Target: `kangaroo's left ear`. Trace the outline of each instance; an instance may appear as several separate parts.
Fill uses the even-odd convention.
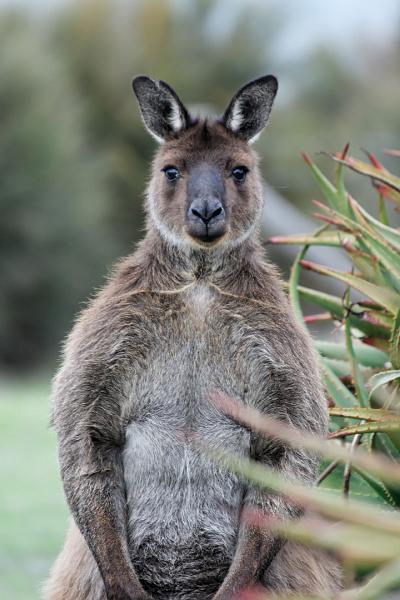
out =
[[[142,75],[135,78],[132,83],[133,89],[138,101],[145,126],[148,130],[158,142],[162,142],[180,133],[192,124],[192,120],[187,110],[176,93],[168,84],[163,81],[157,81],[147,76]]]
[[[267,123],[274,99],[278,89],[278,80],[272,75],[267,75],[258,79],[252,81],[240,88],[231,101],[222,118],[222,122],[227,129],[236,135],[250,143],[254,142]]]

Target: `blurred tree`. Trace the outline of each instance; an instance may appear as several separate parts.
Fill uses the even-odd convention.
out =
[[[81,301],[89,293],[94,281],[99,282],[104,260],[109,257],[112,247],[103,223],[105,199],[101,189],[104,164],[99,154],[92,155],[85,143],[80,103],[69,84],[62,62],[54,58],[33,28],[20,16],[10,15],[2,21],[0,35],[0,117],[1,123],[0,150],[0,270],[1,284],[0,307],[0,361],[6,366],[33,366],[58,353],[54,346],[64,333]]]
[[[3,7],[0,29],[0,118],[2,129],[0,141],[0,273],[3,279],[0,300],[0,365],[26,366],[46,362],[71,322],[72,316],[118,254],[126,254],[143,232],[143,193],[155,143],[143,128],[129,84],[133,76],[143,72],[170,82],[188,105],[193,103],[194,109],[222,112],[234,91],[251,78],[275,71],[282,83],[268,133],[261,137],[257,147],[268,182],[306,211],[312,208],[304,203],[316,192],[312,182],[300,164],[299,151],[338,150],[347,140],[376,152],[382,147],[397,146],[400,130],[397,101],[400,92],[398,48],[361,49],[369,69],[356,68],[321,48],[277,69],[279,62],[279,35],[285,14],[274,11],[269,4],[203,0],[136,0],[133,4],[124,0],[80,0],[66,4],[50,16],[9,15]],[[361,183],[349,186],[356,197]]]

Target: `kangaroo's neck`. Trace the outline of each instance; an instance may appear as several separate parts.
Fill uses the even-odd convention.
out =
[[[150,230],[131,259],[135,266],[135,271],[140,279],[140,287],[155,290],[174,290],[197,281],[212,284],[225,289],[231,289],[238,286],[243,288],[247,279],[254,279],[254,274],[258,266],[262,267],[262,254],[261,247],[257,240],[251,237],[238,246],[225,248],[221,245],[211,249],[198,247],[177,247],[164,240],[157,232]]]

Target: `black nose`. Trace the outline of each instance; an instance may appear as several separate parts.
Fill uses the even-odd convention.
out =
[[[224,218],[225,214],[224,208],[221,203],[218,199],[208,199],[202,200],[197,198],[191,205],[189,210],[191,214],[190,216],[201,220],[204,224],[209,225],[213,221],[217,219],[217,217]]]

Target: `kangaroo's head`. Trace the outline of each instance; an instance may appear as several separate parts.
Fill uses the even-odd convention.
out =
[[[142,75],[133,80],[133,89],[138,99],[143,119],[147,128],[160,144],[155,157],[149,189],[147,209],[151,223],[168,242],[178,246],[186,245],[209,248],[224,244],[231,246],[240,244],[255,230],[263,202],[263,194],[261,181],[257,166],[257,156],[250,146],[267,123],[278,85],[275,77],[268,75],[252,81],[243,87],[235,94],[222,117],[216,120],[200,119],[193,118],[170,86],[162,81],[156,81]]]

